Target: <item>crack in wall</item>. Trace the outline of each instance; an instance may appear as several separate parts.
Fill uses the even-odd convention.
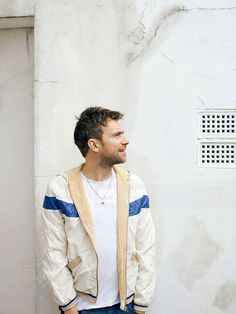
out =
[[[198,96],[200,100],[203,105],[204,108],[207,109],[206,104],[203,100],[201,96]]]
[[[139,20],[138,25],[134,31],[132,31],[129,37],[130,41],[135,44],[140,44],[143,40],[145,37],[146,29],[144,24],[142,24],[144,23],[140,21]]]
[[[135,52],[132,52],[128,53],[127,60],[128,60],[127,65],[128,66],[142,56],[150,46],[153,41],[157,36],[158,32],[160,31],[161,27],[167,20],[175,15],[180,13],[183,12],[187,13],[193,11],[200,10],[205,11],[228,10],[232,10],[236,9],[236,7],[218,7],[220,8],[214,7],[206,8],[202,7],[198,7],[188,8],[184,6],[175,6],[170,8],[163,13],[161,15],[157,22],[152,35],[149,39],[148,37],[140,50],[140,51],[135,54]],[[143,29],[145,30],[145,24],[144,26],[142,21],[141,19],[138,23],[143,25]],[[137,44],[137,42],[134,43]],[[132,32],[131,35],[133,34]]]
[[[49,80],[37,80],[36,78],[35,82],[42,84],[48,83],[51,84],[57,84],[58,82],[59,81]]]
[[[145,44],[141,50],[135,55],[133,53],[129,53],[128,58],[128,64],[126,65],[129,65],[143,55],[145,51],[149,48],[152,42],[155,38],[156,37],[158,32],[162,25],[167,19],[171,17],[177,13],[179,13],[184,10],[182,9],[184,8],[177,6],[173,6],[175,7],[170,8],[162,14],[160,18],[158,20],[157,24],[154,29],[153,35],[149,38],[147,39]]]
[[[33,30],[33,29],[31,26],[30,28],[26,28],[26,49],[28,58],[30,58],[30,49],[31,51],[30,43],[31,37],[30,39],[31,33]]]
[[[211,7],[207,8],[201,7],[188,8],[184,7],[183,8],[182,7],[183,11],[187,12],[195,10],[211,11],[212,10],[229,10],[236,9],[236,7]]]
[[[172,63],[176,64],[175,63],[175,61],[165,54],[166,53],[161,52],[162,56]]]

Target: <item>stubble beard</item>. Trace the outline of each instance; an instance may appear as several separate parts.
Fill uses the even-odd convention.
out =
[[[106,168],[112,168],[114,165],[119,164],[125,163],[126,159],[125,160],[121,158],[119,158],[116,156],[102,156],[100,163],[99,163],[101,167]]]

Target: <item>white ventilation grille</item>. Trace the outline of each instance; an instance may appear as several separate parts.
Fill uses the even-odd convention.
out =
[[[206,166],[235,167],[236,165],[236,143],[222,143],[216,142],[212,143],[208,142],[201,142],[199,146],[200,167],[201,166]]]
[[[232,111],[228,112],[224,111],[216,112],[209,111],[211,112],[200,112],[199,115],[199,122],[200,124],[199,129],[200,133],[200,137],[215,137],[220,138],[231,137],[235,137],[236,133],[236,112]]]
[[[198,112],[198,150],[197,158],[199,167],[222,168],[236,168],[236,110],[229,109],[231,110],[207,110]]]

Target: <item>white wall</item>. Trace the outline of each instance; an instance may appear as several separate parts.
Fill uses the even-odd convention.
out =
[[[53,2],[41,7],[38,17],[39,48],[37,81],[38,101],[36,106],[38,123],[37,142],[37,173],[46,177],[81,161],[79,154],[73,146],[72,136],[75,114],[79,114],[84,107],[91,104],[105,105],[126,112],[126,124],[130,140],[128,167],[143,176],[151,193],[153,209],[157,230],[158,248],[158,264],[157,289],[150,313],[180,314],[184,313],[199,314],[234,313],[236,308],[235,297],[235,235],[233,222],[235,218],[234,208],[236,204],[233,194],[234,170],[198,169],[196,165],[196,108],[235,108],[235,83],[236,9],[225,9],[235,4],[224,1],[222,7],[211,9],[211,2],[186,1],[190,9],[175,6],[171,3],[143,2],[95,1],[61,1],[55,10]],[[40,178],[37,185],[41,190],[46,180]]]
[[[0,7],[0,17],[15,17],[26,16],[30,16],[34,15],[34,7],[35,1],[33,0],[1,0]]]
[[[33,74],[33,31],[31,27],[22,29],[10,29],[6,30],[0,29],[0,142],[0,154],[1,158],[0,171],[0,220],[1,224],[0,239],[0,292],[1,314],[15,314],[20,313],[31,314],[36,312],[35,274],[35,223],[34,200],[34,161],[33,156],[34,130],[33,121],[34,117],[33,104],[33,85],[34,81]]]
[[[35,53],[35,163],[37,216],[40,209],[46,184],[50,176],[77,164],[82,160],[73,142],[72,135],[75,122],[74,115],[80,113],[86,106],[97,104],[121,110],[126,114],[125,124],[130,141],[127,167],[143,177],[150,192],[158,240],[157,288],[150,313],[171,314],[189,313],[194,314],[234,314],[236,310],[235,233],[234,228],[236,200],[233,191],[236,172],[232,169],[208,169],[198,168],[196,158],[197,128],[197,109],[216,108],[235,108],[236,18],[236,1],[168,1],[147,1],[63,0],[59,1],[41,0],[35,4],[35,34],[36,38]],[[38,313],[57,313],[56,307],[51,301],[42,279],[40,259],[38,262]],[[40,225],[37,219],[38,235],[40,239]]]

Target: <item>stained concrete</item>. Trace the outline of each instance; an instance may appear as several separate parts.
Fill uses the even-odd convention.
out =
[[[213,306],[218,308],[224,311],[230,308],[231,304],[236,301],[236,282],[231,280],[227,280],[217,291],[217,292],[213,301]]]
[[[184,228],[184,234],[180,244],[175,253],[170,259],[174,266],[179,280],[187,289],[192,289],[196,281],[203,279],[207,274],[209,270],[217,261],[219,255],[223,253],[223,248],[213,239],[212,239],[203,223],[195,219],[189,219],[186,224]]]

